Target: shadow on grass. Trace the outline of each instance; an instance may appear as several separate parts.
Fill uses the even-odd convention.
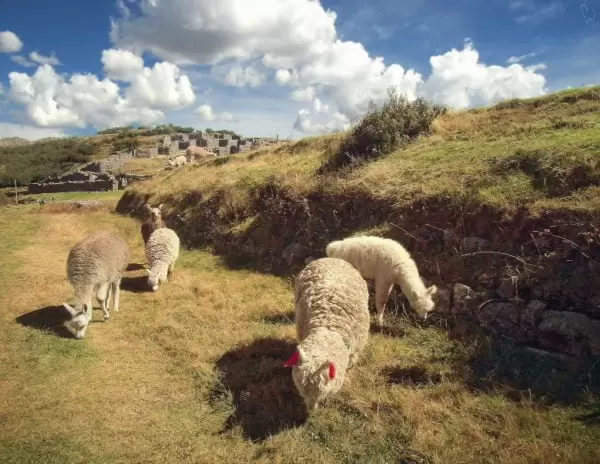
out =
[[[131,263],[127,266],[126,271],[135,271],[142,270],[146,269],[146,266],[142,264],[136,263]]]
[[[121,290],[127,291],[135,293],[141,293],[150,292],[151,290],[148,285],[148,276],[138,276],[136,277],[123,277],[120,286]]]
[[[589,403],[591,399],[600,397],[600,362],[595,357],[570,357],[560,354],[534,349],[528,346],[518,344],[507,339],[491,335],[473,322],[462,321],[449,329],[449,338],[454,339],[454,349],[447,356],[430,360],[449,362],[454,367],[452,377],[462,379],[468,387],[484,393],[501,394],[516,401],[531,401],[544,405],[561,404],[576,405]]]
[[[295,311],[290,311],[283,314],[279,313],[270,314],[265,316],[261,318],[261,322],[268,324],[295,324]]]
[[[234,411],[225,422],[222,432],[225,433],[237,426],[241,427],[244,437],[250,441],[259,442],[286,429],[297,427],[305,423],[307,416],[306,408],[293,383],[290,369],[282,366],[294,350],[296,345],[293,341],[274,338],[263,338],[254,341],[225,353],[216,363],[220,378],[210,395],[213,404],[225,398],[230,391],[232,395]]]
[[[416,386],[423,386],[441,383],[443,377],[438,373],[428,371],[424,368],[418,366],[414,366],[409,368],[391,367],[384,368],[380,373],[386,378],[388,383],[393,385]]]
[[[600,426],[600,404],[596,404],[594,411],[584,414],[575,417],[575,419],[582,422],[586,425],[591,426]]]
[[[63,338],[74,338],[72,334],[68,331],[63,323],[70,319],[70,315],[66,309],[62,306],[50,306],[41,308],[21,315],[16,318],[16,322],[26,327],[28,327],[43,331],[46,331]]]

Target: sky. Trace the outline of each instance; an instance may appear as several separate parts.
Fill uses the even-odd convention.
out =
[[[410,100],[421,97],[457,110],[490,105],[505,99],[533,97],[566,88],[600,84],[600,0],[410,0],[373,0],[369,3],[355,0],[104,0],[84,2],[77,0],[21,0],[3,5],[0,20],[0,137],[19,136],[32,140],[52,136],[88,135],[106,127],[171,123],[198,128],[229,129],[246,136],[295,138],[346,129],[366,111],[370,101],[380,104],[391,86]]]

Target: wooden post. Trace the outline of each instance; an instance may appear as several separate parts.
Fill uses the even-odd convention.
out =
[[[18,206],[18,198],[17,183],[16,179],[14,179],[15,195],[15,201]]]

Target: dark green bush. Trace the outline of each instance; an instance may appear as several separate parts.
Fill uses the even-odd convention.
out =
[[[417,138],[418,136],[429,133],[433,120],[447,111],[445,107],[436,104],[432,104],[420,98],[410,103],[403,95],[398,95],[395,89],[389,89],[387,99],[379,109],[371,102],[368,110],[364,117],[355,125],[341,146],[340,150],[331,157],[321,169],[323,171],[339,169],[351,164],[356,164],[386,155]]]

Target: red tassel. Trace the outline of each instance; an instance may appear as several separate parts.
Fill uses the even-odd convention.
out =
[[[299,357],[299,352],[297,351],[295,351],[292,355],[283,365],[285,367],[292,367],[298,363]]]
[[[329,376],[330,380],[333,380],[335,378],[336,374],[336,368],[334,363],[330,362],[329,365]]]

